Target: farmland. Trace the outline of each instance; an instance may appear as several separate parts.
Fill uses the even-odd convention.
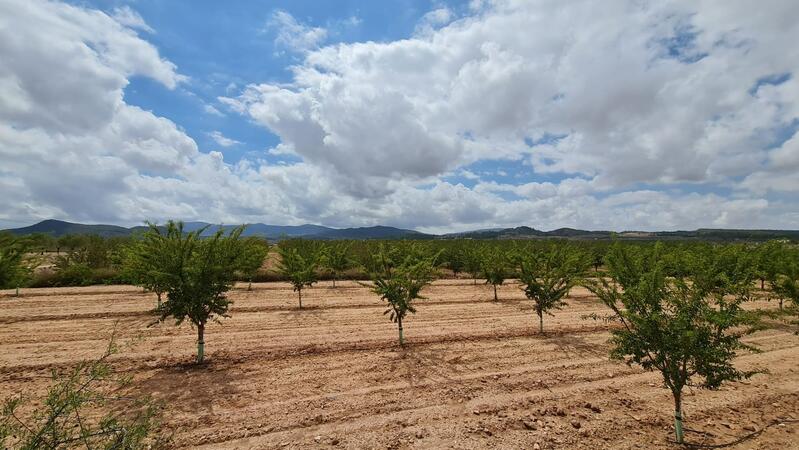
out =
[[[464,279],[445,279],[428,286],[405,325],[407,344],[398,347],[395,330],[383,314],[385,307],[370,289],[354,281],[320,282],[303,291],[303,309],[297,308],[297,298],[288,282],[254,283],[252,292],[241,282],[228,294],[233,303],[227,319],[207,325],[206,363],[194,365],[195,335],[187,322],[176,328],[171,320],[154,324],[155,295],[126,285],[26,289],[18,299],[11,290],[2,291],[3,314],[0,318],[0,392],[42,396],[48,388],[50,369],[62,369],[99,355],[116,327],[122,351],[111,359],[115,369],[133,376],[132,390],[164,402],[164,427],[171,430],[174,447],[237,448],[537,448],[650,448],[671,448],[671,400],[659,374],[608,359],[610,324],[583,318],[588,314],[606,312],[606,308],[584,287],[573,288],[567,299],[568,307],[547,318],[545,335],[539,334],[533,308],[515,280],[498,287],[499,301],[493,301],[493,288]],[[756,345],[762,353],[742,352],[735,360],[737,368],[769,370],[746,381],[725,383],[718,391],[686,390],[684,402],[689,442],[711,444],[735,443],[730,448],[799,448],[799,338],[792,329],[778,324],[744,337],[744,342]],[[776,303],[761,299],[746,303],[745,308],[776,309]]]

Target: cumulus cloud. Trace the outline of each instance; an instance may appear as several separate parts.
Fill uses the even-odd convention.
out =
[[[220,131],[213,131],[209,133],[208,132],[208,136],[212,138],[217,144],[223,147],[230,147],[234,145],[241,144],[241,142],[227,137],[223,135]]]
[[[450,11],[434,11],[422,18],[414,36],[393,42],[360,42],[323,46],[328,31],[301,23],[285,11],[276,11],[270,21],[278,46],[299,54],[290,82],[232,85],[221,104],[277,135],[281,142],[269,151],[272,155],[291,155],[301,162],[273,165],[257,159],[226,162],[220,152],[204,153],[178,124],[126,103],[123,94],[130,76],[145,76],[171,89],[187,79],[134,30],[143,26],[129,17],[53,2],[18,0],[0,4],[0,128],[0,188],[0,219],[57,217],[77,220],[133,223],[175,217],[227,222],[320,223],[335,226],[386,224],[437,232],[526,224],[544,229],[566,226],[595,229],[664,229],[708,227],[796,227],[799,203],[785,194],[799,191],[797,132],[799,121],[799,8],[792,1],[728,2],[721,9],[715,2],[576,2],[504,0],[472,1],[469,16],[457,17]],[[492,182],[493,170],[472,168],[495,159],[515,163],[524,183]],[[209,134],[222,147],[237,143],[216,131]],[[452,176],[464,177],[471,186],[449,181]]]
[[[325,28],[319,27],[314,27],[298,22],[289,12],[282,10],[275,10],[267,24],[267,28],[276,31],[275,44],[280,47],[293,51],[302,52],[316,48],[327,38],[328,32]]]
[[[113,10],[112,17],[119,23],[124,26],[134,29],[138,29],[152,34],[156,31],[150,27],[139,14],[128,6],[124,6],[118,7]]]

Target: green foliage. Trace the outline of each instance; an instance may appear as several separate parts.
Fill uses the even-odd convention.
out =
[[[122,250],[122,258],[123,276],[131,283],[156,293],[158,302],[157,307],[161,306],[163,293],[167,290],[170,280],[170,275],[164,269],[167,265],[171,256],[166,252],[170,251],[170,247],[164,245],[164,236],[159,232],[150,231],[131,241]]]
[[[302,252],[297,247],[287,247],[282,245],[278,247],[280,257],[280,261],[278,265],[278,271],[289,280],[293,287],[294,291],[298,292],[299,307],[302,308],[302,289],[313,285],[317,280],[317,276],[316,271],[319,264],[320,254],[318,249],[311,249],[310,251]]]
[[[25,254],[28,250],[30,244],[23,238],[19,238],[7,233],[0,233],[0,288],[4,289],[9,288],[17,288],[26,282],[29,278],[31,273],[31,269],[25,260]]]
[[[481,255],[481,270],[486,280],[486,284],[492,285],[494,290],[494,301],[498,300],[497,290],[497,286],[502,285],[508,276],[510,271],[508,259],[505,252],[500,249],[494,248],[486,248]]]
[[[678,442],[682,442],[682,392],[685,385],[716,389],[725,381],[742,379],[751,376],[753,372],[741,372],[733,366],[732,361],[738,349],[752,349],[740,341],[748,321],[740,306],[749,299],[748,289],[738,283],[738,279],[712,265],[693,277],[667,278],[664,268],[663,247],[659,245],[646,249],[624,246],[616,243],[605,259],[613,282],[603,279],[587,283],[587,287],[613,312],[613,318],[621,323],[621,328],[613,330],[611,356],[661,373],[664,383],[671,391],[675,405],[675,426]],[[705,261],[723,257],[716,255],[700,259]]]
[[[477,283],[477,279],[482,273],[482,253],[481,248],[474,244],[472,244],[465,247],[463,252],[464,264],[463,270],[471,275],[476,286]]]
[[[770,241],[758,246],[754,254],[755,271],[756,275],[760,281],[761,289],[765,289],[765,281],[772,284],[776,281],[780,268],[781,261],[784,256],[784,248],[783,244],[777,241]]]
[[[552,245],[548,251],[529,256],[522,262],[520,278],[526,296],[534,302],[534,309],[539,319],[539,331],[543,334],[543,314],[552,315],[551,310],[560,309],[567,304],[562,300],[567,296],[570,290],[585,272],[584,256],[567,245]]]
[[[341,273],[351,268],[355,265],[353,260],[349,257],[351,243],[347,242],[339,242],[330,245],[325,248],[321,258],[323,267],[327,268],[331,272],[333,280],[333,286],[334,288]]]
[[[425,298],[420,295],[421,290],[435,279],[436,274],[435,263],[436,256],[425,256],[416,246],[409,246],[404,254],[400,255],[395,254],[392,260],[394,264],[391,269],[379,271],[372,274],[372,290],[389,304],[385,312],[393,322],[397,323],[400,345],[404,345],[404,338],[402,322],[408,313],[417,312],[413,305],[414,300]],[[385,255],[378,255],[377,260],[386,260],[390,257]]]
[[[184,233],[182,221],[177,223],[169,221],[164,229],[151,224],[143,239],[159,247],[158,253],[153,256],[154,277],[162,281],[167,297],[157,310],[162,320],[172,316],[178,325],[188,318],[198,331],[198,347],[197,362],[201,363],[204,358],[204,335],[205,325],[210,321],[225,317],[231,303],[225,294],[231,289],[242,252],[240,237],[244,227],[234,228],[226,237],[223,230],[217,231],[212,237],[199,238],[205,229]]]
[[[783,301],[786,300],[790,301],[793,308],[799,308],[799,258],[794,255],[786,255],[780,262],[778,266],[778,272],[775,276],[772,282],[772,287],[774,294],[779,298],[779,306],[782,311],[783,307]]]
[[[460,273],[466,270],[468,265],[467,261],[468,259],[468,249],[463,245],[461,241],[453,241],[450,245],[446,246],[441,253],[441,257],[446,267],[450,269],[455,277]]]
[[[238,269],[248,281],[248,292],[252,287],[252,280],[262,266],[264,261],[268,254],[269,248],[268,242],[262,239],[255,237],[250,237],[245,239],[241,242],[242,248],[242,252],[238,264]]]
[[[104,354],[98,360],[82,362],[65,373],[52,372],[53,382],[47,394],[31,412],[23,414],[28,399],[22,396],[6,398],[0,413],[0,447],[7,449],[31,450],[44,448],[49,449],[84,448],[91,449],[148,449],[164,447],[167,441],[156,432],[159,425],[160,408],[148,397],[131,397],[124,392],[130,383],[131,378],[118,375],[108,363],[108,358],[117,352],[113,337]]]

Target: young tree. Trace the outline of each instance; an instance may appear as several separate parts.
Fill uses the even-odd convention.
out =
[[[226,294],[232,287],[242,250],[240,239],[244,226],[235,228],[226,236],[223,230],[217,231],[212,237],[200,238],[205,228],[187,233],[183,231],[183,223],[169,221],[162,233],[160,228],[151,224],[147,233],[151,239],[159,243],[162,249],[158,260],[159,270],[166,281],[167,299],[158,309],[162,321],[171,315],[178,325],[188,318],[197,329],[198,341],[197,362],[202,363],[204,359],[204,335],[205,327],[209,321],[218,321],[220,317],[228,317],[227,312],[231,303]]]
[[[623,360],[628,364],[637,364],[648,370],[658,370],[673,395],[676,439],[678,443],[683,443],[682,392],[685,386],[695,386],[716,390],[724,381],[744,379],[755,372],[742,372],[733,367],[732,360],[739,349],[752,349],[740,341],[746,321],[740,305],[750,297],[747,290],[731,284],[726,287],[715,284],[713,292],[697,283],[682,278],[670,279],[665,276],[659,245],[655,249],[633,251],[616,243],[605,260],[614,283],[603,278],[586,284],[612,312],[612,319],[621,323],[621,328],[612,330],[612,357]]]
[[[9,233],[0,233],[0,288],[4,289],[9,288],[16,288],[16,295],[19,296],[19,287],[27,280],[31,272],[31,268],[25,263],[25,254],[28,249],[28,244],[23,238],[19,238],[14,236]]]
[[[775,277],[776,279],[772,286],[773,291],[777,295],[779,303],[779,308],[782,312],[784,300],[789,300],[794,307],[799,306],[799,261],[794,260],[787,257],[780,264],[779,274]]]
[[[772,284],[776,281],[779,269],[779,263],[783,256],[783,245],[777,241],[769,241],[758,246],[754,253],[755,267],[756,274],[760,282],[760,289],[765,291],[765,284],[767,281]]]
[[[467,265],[466,261],[467,259],[466,250],[463,246],[461,241],[453,241],[446,246],[442,253],[443,261],[449,269],[453,272],[453,276],[457,279],[459,273],[464,271]]]
[[[326,248],[322,257],[322,265],[331,272],[333,280],[333,287],[336,288],[336,283],[341,273],[353,267],[355,265],[349,255],[351,244],[346,242],[338,242],[340,243],[335,243]]]
[[[464,249],[464,271],[468,273],[472,276],[474,285],[477,285],[477,280],[482,272],[482,253],[477,245],[471,245]]]
[[[435,277],[434,257],[429,257],[420,256],[414,249],[410,249],[408,252],[392,270],[372,274],[373,285],[372,290],[388,303],[388,308],[383,314],[388,314],[391,321],[397,323],[399,336],[399,344],[404,346],[403,321],[408,312],[416,313],[413,303],[415,299],[424,299],[420,294],[423,287],[432,282]]]
[[[250,237],[242,241],[242,253],[239,262],[238,270],[248,279],[248,291],[252,291],[252,279],[261,268],[269,250],[269,245],[266,240],[255,237]]]
[[[494,300],[498,301],[497,288],[498,286],[503,284],[509,272],[507,257],[498,249],[486,249],[482,255],[481,269],[483,274],[486,279],[486,284],[490,284],[493,286],[494,294]]]
[[[552,315],[551,310],[561,308],[567,304],[563,301],[584,271],[584,265],[581,260],[581,256],[565,245],[553,245],[547,252],[541,253],[536,257],[531,256],[522,261],[520,279],[526,296],[534,302],[534,309],[539,319],[539,331],[543,334],[543,314]]]
[[[319,255],[316,251],[308,252],[304,255],[296,248],[290,247],[278,246],[280,261],[278,265],[279,272],[290,281],[294,289],[298,294],[299,308],[302,308],[302,289],[313,285],[317,280],[317,276],[316,272],[318,265]]]

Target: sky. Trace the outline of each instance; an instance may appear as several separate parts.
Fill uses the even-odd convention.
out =
[[[438,233],[525,225],[544,230],[566,227],[596,230],[666,230],[706,228],[799,228],[799,2],[792,0],[670,1],[510,0],[282,1],[144,0],[0,0],[0,228],[22,226],[52,218],[78,222],[129,225],[172,219],[221,223],[318,224],[336,227],[387,225]]]

